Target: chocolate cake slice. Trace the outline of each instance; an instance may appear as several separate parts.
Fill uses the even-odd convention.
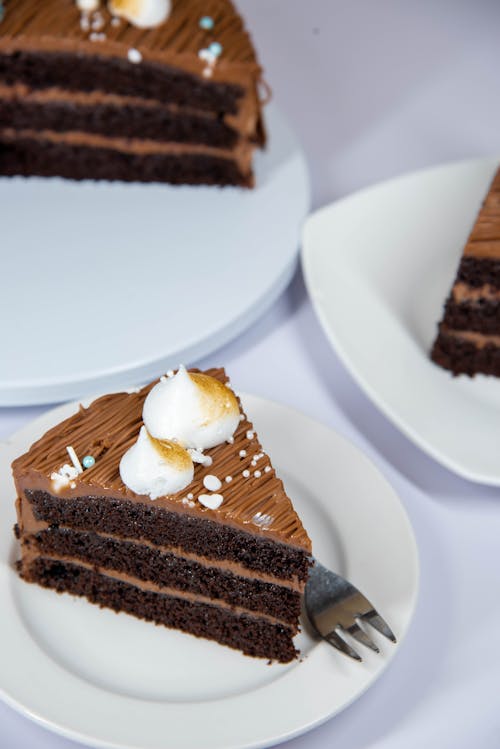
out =
[[[250,37],[230,0],[77,0],[4,0],[4,13],[0,25],[0,174],[55,176],[68,178],[220,185],[253,186],[252,153],[265,142],[258,87],[262,75]]]
[[[465,374],[471,377],[478,373],[500,376],[500,170],[498,170],[487,194],[465,247],[451,292],[445,304],[444,313],[431,354],[432,360],[439,365],[452,371],[454,375]]]
[[[201,373],[184,371],[137,391],[103,396],[47,432],[28,452],[14,461],[13,472],[18,495],[16,532],[21,548],[19,571],[24,580],[53,589],[87,597],[91,602],[217,641],[251,655],[287,663],[297,655],[293,639],[298,630],[301,599],[311,561],[311,542],[252,426],[226,382],[223,369]],[[200,447],[184,449],[191,439],[182,419],[193,425],[193,403],[179,397],[191,389],[215,425],[209,436],[196,432]],[[161,463],[166,472],[161,480],[187,484],[173,493],[160,494],[165,485],[153,474]],[[183,439],[159,440],[146,430],[145,421],[152,432],[172,427]],[[215,417],[215,401],[210,400],[214,382],[226,410]],[[220,431],[234,402],[234,434]],[[201,448],[222,436],[228,438],[213,447]],[[174,422],[182,404],[181,422]],[[203,420],[203,429],[211,429],[208,419]],[[167,403],[160,398],[175,393]],[[168,463],[162,462],[166,450]]]

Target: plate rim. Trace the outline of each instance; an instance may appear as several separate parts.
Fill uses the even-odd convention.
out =
[[[473,482],[493,486],[500,486],[500,469],[497,475],[483,473],[460,464],[448,456],[445,451],[436,447],[417,431],[412,426],[386,398],[380,395],[367,378],[359,370],[353,358],[342,343],[316,291],[316,285],[312,278],[316,250],[309,238],[310,226],[333,209],[366,197],[382,188],[394,186],[403,181],[424,178],[455,168],[459,169],[463,168],[500,163],[500,157],[480,157],[447,162],[406,173],[372,184],[328,204],[310,214],[303,224],[301,250],[301,265],[308,294],[317,318],[328,341],[338,355],[342,363],[353,379],[374,405],[394,426],[427,455],[456,475]]]
[[[413,575],[411,597],[406,613],[405,628],[399,633],[397,646],[385,656],[379,669],[348,699],[331,709],[277,734],[257,740],[241,740],[219,743],[226,749],[258,749],[278,744],[303,734],[325,722],[349,706],[378,680],[395,658],[410,629],[418,599],[420,583],[420,569],[418,548],[414,532],[407,512],[394,488],[376,465],[359,447],[327,425],[286,404],[249,394],[242,394],[242,399],[251,416],[254,408],[273,409],[292,418],[308,422],[311,427],[329,435],[370,472],[386,495],[384,500],[390,503],[392,512],[398,512],[398,519],[406,533],[407,552]],[[126,744],[100,739],[94,736],[73,730],[39,714],[34,709],[12,698],[4,686],[0,684],[0,697],[12,708],[45,728],[72,740],[96,747],[139,749],[139,745],[135,743]],[[80,400],[58,406],[46,412],[17,431],[4,443],[0,443],[0,463],[12,458],[11,453],[19,441],[33,440],[47,428],[72,412],[79,405]],[[277,689],[287,676],[299,674],[299,684],[301,669],[309,664],[309,669],[319,669],[319,673],[324,675],[323,668],[328,660],[327,675],[331,676],[332,664],[329,657],[330,647],[325,643],[318,643],[303,661],[274,681],[252,690],[250,694]],[[7,579],[12,572],[4,559],[0,559],[0,572],[7,573]],[[170,705],[188,706],[193,712],[197,705],[209,703],[170,703]],[[237,701],[246,696],[245,692],[228,699]],[[120,697],[127,702],[139,703],[136,698]],[[227,702],[228,698],[214,699],[211,704]],[[61,669],[58,663],[47,657],[53,667]],[[0,574],[0,594],[2,590],[4,574]],[[196,743],[182,745],[194,749]],[[147,749],[151,744],[141,744],[141,749]],[[92,689],[107,692],[92,685]],[[321,507],[325,509],[325,503],[320,501]],[[79,678],[68,672],[71,678]]]

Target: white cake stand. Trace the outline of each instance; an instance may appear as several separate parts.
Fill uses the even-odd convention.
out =
[[[301,225],[310,207],[310,186],[304,156],[284,117],[271,105],[265,110],[270,142],[265,152],[256,155],[256,190],[243,189],[83,182],[36,178],[0,178],[1,253],[0,294],[0,405],[21,405],[60,401],[143,381],[172,366],[200,358],[233,338],[262,314],[287,285],[295,269]]]

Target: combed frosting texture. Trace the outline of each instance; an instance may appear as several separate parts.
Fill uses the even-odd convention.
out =
[[[121,17],[140,28],[151,28],[157,26],[166,21],[171,11],[171,0],[109,0],[108,5],[109,10],[113,15]]]
[[[192,460],[188,452],[178,444],[173,442],[157,440],[149,435],[144,425],[140,430],[138,440],[122,457],[119,468],[122,481],[133,491],[139,494],[147,494],[152,499],[179,491],[187,486],[193,480],[194,468]]]
[[[143,411],[143,420],[148,431],[153,437],[163,440],[175,440],[186,448],[193,448],[201,451],[215,446],[231,439],[239,423],[239,407],[233,392],[225,385],[214,378],[201,373],[188,373],[183,365],[175,375],[161,379],[152,389],[145,400]]]

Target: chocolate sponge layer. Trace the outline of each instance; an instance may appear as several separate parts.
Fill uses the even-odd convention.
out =
[[[293,631],[286,626],[243,614],[239,614],[208,604],[187,601],[173,596],[142,590],[134,586],[74,564],[39,557],[27,565],[21,563],[20,572],[24,579],[58,591],[86,597],[91,602],[118,612],[123,611],[140,618],[190,633],[197,636],[215,640],[230,647],[241,650],[248,655],[284,662],[292,661],[297,655],[292,639]]]
[[[455,375],[464,374],[472,377],[478,373],[500,377],[500,348],[489,344],[480,348],[468,341],[462,340],[455,336],[440,331],[431,352],[431,359],[437,364],[449,370]]]
[[[271,616],[293,625],[300,615],[301,597],[299,593],[288,588],[268,582],[242,577],[216,567],[208,567],[194,560],[180,557],[146,545],[101,536],[95,533],[53,528],[38,533],[23,541],[35,546],[42,555],[62,556],[86,562],[107,569],[116,571],[144,581],[150,581],[158,585],[221,600],[232,605],[255,611],[264,611]]]
[[[7,139],[0,137],[0,174],[7,176],[29,176],[34,175],[46,177],[56,176],[76,180],[105,180],[131,182],[152,182],[178,184],[232,185],[250,188],[253,184],[253,174],[241,174],[234,160],[201,154],[185,154],[179,155],[158,153],[142,155],[111,149],[79,146],[32,139]]]
[[[42,89],[56,87],[77,91],[104,91],[121,95],[142,97],[208,111],[236,114],[238,110],[238,100],[244,95],[244,90],[235,84],[206,81],[187,72],[143,60],[140,65],[135,65],[124,59],[82,55],[58,52],[17,51],[10,54],[0,54],[0,81],[10,86],[21,82],[33,89]]]
[[[269,574],[286,580],[295,577],[305,582],[311,562],[309,554],[303,550],[264,538],[215,521],[174,512],[165,509],[123,499],[91,496],[75,497],[68,501],[39,490],[26,490],[25,496],[32,506],[35,518],[46,522],[51,526],[64,527],[140,540],[144,539],[159,546],[171,546],[212,559],[236,561],[251,570]]]
[[[226,124],[221,118],[197,115],[193,113],[175,112],[165,107],[157,106],[99,104],[87,105],[56,101],[42,103],[23,101],[22,99],[8,100],[0,98],[0,128],[12,128],[19,131],[28,129],[40,131],[65,132],[75,131],[124,138],[132,138],[165,142],[202,144],[220,148],[232,148],[238,140],[238,133]]]

